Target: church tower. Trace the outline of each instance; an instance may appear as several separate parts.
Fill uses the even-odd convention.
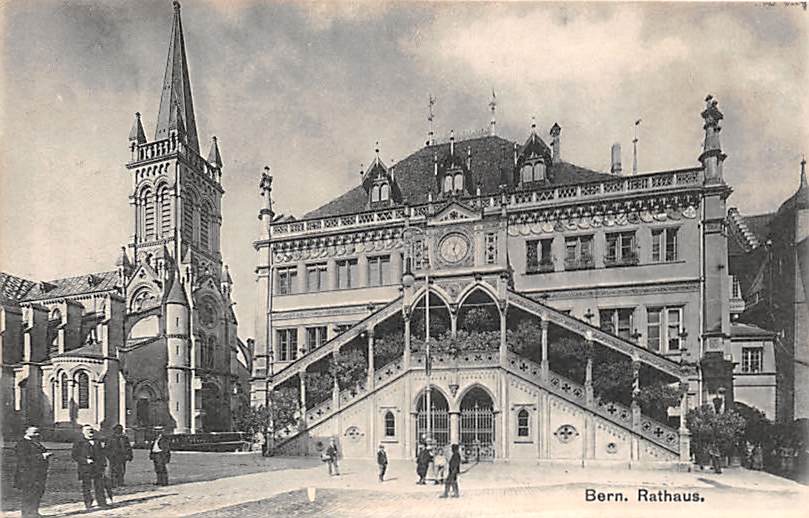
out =
[[[130,244],[134,261],[131,283],[137,286],[146,278],[153,281],[162,310],[160,331],[166,339],[165,387],[175,432],[221,431],[229,429],[231,420],[228,402],[232,391],[231,352],[236,346],[236,320],[231,306],[230,279],[222,262],[220,239],[222,196],[222,160],[216,137],[212,137],[207,159],[201,155],[193,104],[179,2],[173,1],[173,18],[166,65],[153,141],[148,142],[140,113],[136,113],[129,137],[130,161],[126,166],[133,178],[130,200],[134,213],[134,229]]]

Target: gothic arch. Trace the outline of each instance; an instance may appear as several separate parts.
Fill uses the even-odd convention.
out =
[[[438,285],[431,285],[429,290],[431,294],[436,295],[446,307],[447,311],[450,311],[452,296]],[[413,300],[412,307],[417,306],[425,297],[425,289],[422,285],[413,295]]]
[[[451,412],[453,408],[453,400],[442,388],[435,384],[431,384],[431,394],[439,393],[447,403],[450,411]],[[416,394],[411,401],[411,408],[410,410],[412,414],[416,414],[418,412],[418,408],[420,401],[424,399],[424,396],[426,388],[422,388]]]
[[[499,307],[497,294],[494,288],[482,281],[478,281],[471,284],[464,288],[458,298],[459,307],[462,307],[467,298],[477,290],[482,292],[486,295],[491,298],[493,303]]]
[[[458,394],[457,398],[452,402],[451,411],[459,412],[461,408],[461,404],[466,396],[474,389],[479,389],[486,393],[492,402],[494,414],[499,412],[499,403],[493,391],[485,385],[481,383],[475,382],[463,388]]]

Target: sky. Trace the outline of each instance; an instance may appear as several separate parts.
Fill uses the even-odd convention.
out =
[[[696,166],[703,137],[701,112],[706,94],[714,94],[725,116],[722,134],[726,180],[735,190],[728,203],[747,215],[775,210],[798,187],[801,154],[809,150],[809,63],[809,17],[803,5],[728,4],[395,3],[187,0],[182,5],[183,24],[201,151],[206,156],[212,134],[217,136],[224,163],[222,253],[232,272],[240,337],[252,337],[256,258],[252,243],[258,236],[259,178],[264,165],[272,167],[276,212],[300,216],[360,183],[360,167],[373,159],[377,141],[384,161],[395,163],[418,149],[426,139],[428,94],[436,98],[435,127],[439,136],[487,127],[492,89],[497,93],[497,134],[521,142],[527,138],[533,117],[542,135],[557,121],[562,128],[561,147],[564,160],[597,170],[608,171],[612,143],[622,143],[624,170],[630,168],[634,120],[639,119],[639,168],[641,172]],[[38,281],[113,269],[120,246],[129,242],[133,226],[127,138],[136,110],[140,112],[150,141],[154,134],[172,19],[171,1],[10,0],[0,4],[0,270]]]

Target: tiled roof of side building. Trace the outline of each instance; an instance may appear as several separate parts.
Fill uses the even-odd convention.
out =
[[[481,182],[481,194],[492,194],[497,193],[501,184],[512,184],[509,177],[514,171],[514,142],[494,135],[455,142],[455,154],[465,160],[468,150],[471,150],[471,169],[476,183]],[[437,191],[434,173],[434,158],[436,154],[440,163],[450,154],[450,143],[443,143],[422,148],[392,166],[396,181],[405,200],[412,205],[427,203],[428,186],[433,186],[433,192]],[[361,185],[358,185],[335,199],[304,215],[303,219],[325,217],[366,211],[367,194]],[[552,185],[565,185],[605,180],[614,177],[606,173],[601,173],[561,161],[551,166],[549,175],[552,179]],[[473,193],[478,185],[472,185],[470,189]],[[517,145],[517,152],[521,152],[522,146]]]
[[[0,303],[15,303],[20,301],[31,289],[35,285],[34,281],[15,276],[4,272],[0,272]]]
[[[35,284],[22,300],[29,302],[39,300],[45,300],[54,298],[78,295],[88,293],[108,291],[116,289],[119,281],[117,271],[110,271],[86,274],[79,276],[59,279],[41,282]]]
[[[73,357],[96,358],[105,358],[100,343],[90,343],[75,349],[70,350],[59,354],[54,355],[54,357]]]

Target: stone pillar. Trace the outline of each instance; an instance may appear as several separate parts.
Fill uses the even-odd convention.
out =
[[[543,381],[548,381],[549,377],[548,343],[548,334],[549,322],[546,318],[541,321],[541,376]]]
[[[640,428],[641,410],[638,402],[638,398],[640,390],[639,383],[639,377],[640,363],[639,359],[634,358],[632,362],[633,376],[632,399],[631,405],[632,421],[632,429],[637,432]]]
[[[403,369],[406,370],[409,368],[411,359],[411,332],[410,325],[411,321],[409,312],[404,315],[404,340],[403,363]]]
[[[369,287],[368,276],[368,259],[367,255],[363,253],[359,255],[357,264],[359,281],[357,287]]]
[[[306,370],[304,369],[299,373],[300,389],[300,403],[301,425],[300,430],[307,429],[306,410],[306,389],[305,384]]]
[[[450,326],[451,336],[455,337],[457,333],[458,317],[458,303],[450,303]]]
[[[403,265],[402,254],[395,250],[391,253],[390,266],[390,278],[386,280],[388,284],[392,285],[396,285],[400,284],[403,272]]]
[[[326,266],[327,270],[327,290],[334,290],[338,289],[338,278],[337,265],[335,260],[330,258],[327,262]]]
[[[449,415],[450,419],[450,444],[459,444],[460,440],[460,412],[456,410],[457,411],[451,411]]]
[[[295,293],[306,293],[308,288],[307,283],[307,271],[305,263],[303,261],[299,261],[296,265],[297,271],[297,285],[295,288]]]
[[[367,389],[371,392],[374,388],[375,377],[374,375],[375,371],[374,358],[374,328],[370,327],[367,331],[367,351],[368,357],[367,380]]]
[[[594,402],[594,395],[592,375],[593,359],[593,343],[591,334],[588,332],[586,337],[585,346],[586,358],[585,383],[585,396],[587,406],[592,406]]]
[[[499,347],[500,363],[501,367],[505,368],[507,366],[508,350],[506,328],[506,305],[504,301],[501,305],[500,318],[500,343]]]
[[[681,396],[680,405],[679,442],[680,461],[686,463],[690,463],[690,432],[687,426],[686,415],[688,411],[688,387],[689,385],[687,381],[681,381],[680,386]]]

